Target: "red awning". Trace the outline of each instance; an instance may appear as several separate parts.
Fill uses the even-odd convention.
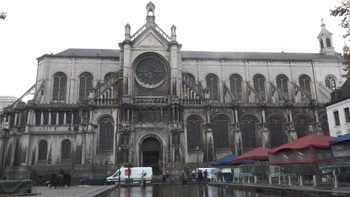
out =
[[[237,162],[247,160],[265,161],[269,160],[268,159],[268,154],[270,149],[268,148],[262,147],[258,147],[239,156],[234,159],[233,162]]]
[[[281,150],[286,149],[291,149],[295,150],[307,148],[312,146],[313,147],[322,149],[326,149],[330,148],[330,146],[329,141],[335,138],[330,136],[325,136],[313,134],[309,134],[311,135],[308,135],[290,142],[282,145],[278,147],[274,148],[269,151],[269,153],[275,153]]]
[[[332,160],[332,157],[330,149],[329,141],[335,137],[326,136],[311,134],[295,140],[293,141],[272,149],[269,152],[269,161],[270,165],[289,164],[315,163],[328,162]]]

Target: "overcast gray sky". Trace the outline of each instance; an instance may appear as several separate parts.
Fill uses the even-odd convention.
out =
[[[341,36],[345,31],[339,25],[341,19],[329,15],[330,9],[340,4],[340,0],[220,0],[213,1],[194,0],[152,0],[156,7],[155,11],[156,23],[170,36],[170,29],[173,24],[177,27],[177,41],[183,45],[182,50],[273,52],[303,52],[319,52],[319,45],[317,36],[320,31],[321,18],[323,18],[327,29],[333,33],[333,43],[337,52],[341,52],[344,42]],[[6,20],[0,20],[0,63],[1,67],[0,86],[0,96],[14,96],[19,97],[27,91],[36,81],[37,58],[45,54],[57,53],[70,48],[85,48],[118,49],[118,43],[124,40],[124,27],[128,22],[131,27],[131,34],[135,33],[146,21],[146,5],[150,0],[9,0],[0,0],[0,12],[7,12]]]

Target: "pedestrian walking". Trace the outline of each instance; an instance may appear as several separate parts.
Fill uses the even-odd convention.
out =
[[[166,171],[166,182],[170,182],[170,175],[168,171]]]
[[[203,182],[206,182],[208,178],[208,174],[207,169],[206,169],[203,174],[204,176]]]
[[[191,181],[194,181],[192,182],[196,181],[196,174],[194,170],[193,170],[191,174]]]
[[[203,180],[203,174],[202,170],[199,170],[197,173],[197,180],[198,182],[202,182]]]
[[[162,176],[163,180],[163,184],[164,183],[166,182],[166,173],[164,171]]]

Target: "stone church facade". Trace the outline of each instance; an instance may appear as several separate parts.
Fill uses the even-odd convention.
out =
[[[324,104],[330,100],[330,92],[342,84],[343,65],[340,58],[334,50],[331,34],[322,23],[320,33],[317,38],[321,51],[314,53],[229,52],[201,51],[181,51],[182,46],[177,40],[176,27],[172,26],[169,35],[155,23],[155,6],[151,1],[146,7],[146,23],[132,35],[129,23],[125,27],[125,39],[119,43],[119,49],[68,49],[59,53],[44,55],[38,58],[37,76],[36,84],[25,93],[34,95],[33,99],[25,103],[19,100],[9,107],[5,108],[1,117],[3,134],[0,138],[2,150],[1,161],[7,176],[13,178],[23,178],[28,170],[33,168],[42,173],[58,172],[60,168],[76,177],[80,177],[90,173],[112,171],[120,164],[131,163],[135,166],[151,166],[156,174],[168,169],[182,166],[186,163],[203,166],[209,165],[218,158],[230,153],[238,155],[260,146],[271,148],[312,133],[329,135],[327,118]]]

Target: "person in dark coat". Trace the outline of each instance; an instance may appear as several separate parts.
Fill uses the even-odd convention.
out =
[[[164,184],[166,181],[166,173],[164,172],[162,176],[163,180],[162,178]]]
[[[170,182],[170,175],[168,171],[166,171],[166,182]]]
[[[203,180],[203,173],[200,169],[197,173],[197,180],[198,182],[202,182]]]
[[[203,182],[206,182],[208,178],[208,173],[206,169],[203,173],[204,177]]]

